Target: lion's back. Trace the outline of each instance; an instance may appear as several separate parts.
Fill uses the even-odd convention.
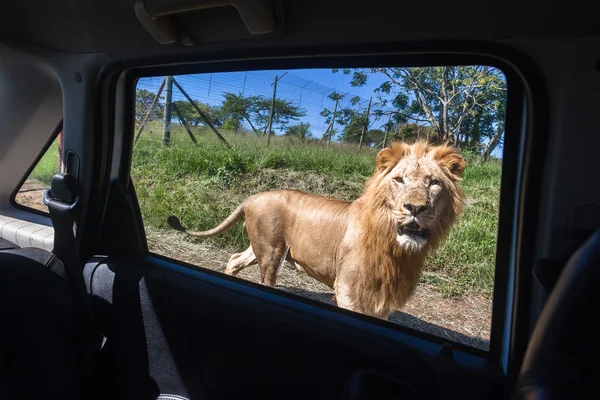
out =
[[[343,201],[297,190],[292,189],[290,190],[276,190],[263,192],[250,197],[247,201],[244,208],[248,217],[248,213],[261,213],[278,214],[282,217],[302,217],[307,218],[311,215],[315,218],[323,217],[327,216],[332,217],[345,213],[350,203]]]

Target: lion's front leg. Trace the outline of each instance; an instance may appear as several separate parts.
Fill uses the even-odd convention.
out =
[[[391,313],[391,310],[376,310],[376,305],[374,302],[374,298],[361,299],[356,297],[356,290],[353,290],[356,283],[353,281],[352,276],[342,273],[336,279],[334,285],[335,297],[338,307],[344,308],[348,310],[380,319],[387,320]]]
[[[373,307],[368,304],[361,303],[359,300],[354,298],[354,295],[351,289],[351,284],[341,281],[336,280],[335,287],[335,294],[334,296],[338,306],[339,307],[355,312],[385,320],[387,320],[390,314],[389,311],[376,312]]]

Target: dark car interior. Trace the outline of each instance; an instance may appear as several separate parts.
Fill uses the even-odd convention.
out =
[[[600,136],[595,134],[600,98],[600,27],[591,2],[576,1],[565,8],[526,2],[488,3],[434,1],[430,3],[267,0],[228,1],[162,0],[20,2],[4,1],[0,20],[0,215],[6,219],[0,234],[0,398],[101,399],[438,399],[532,399],[595,398],[598,369],[594,317],[598,303],[594,291],[600,282],[599,173],[594,167]],[[411,66],[482,63],[498,66],[506,73],[509,90],[490,349],[483,352],[368,317],[197,268],[149,252],[136,193],[129,175],[135,130],[132,117],[135,82],[141,77],[169,74],[265,69],[363,67],[375,63]],[[63,131],[63,172],[55,176],[44,200],[50,214],[32,212],[14,204],[15,192],[56,135]],[[37,245],[29,238],[24,245],[10,227],[32,225],[53,231]]]

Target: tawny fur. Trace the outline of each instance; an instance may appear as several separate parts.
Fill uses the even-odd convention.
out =
[[[251,265],[259,264],[262,284],[274,286],[278,269],[285,259],[310,276],[333,288],[338,305],[351,310],[386,319],[393,310],[402,308],[411,296],[418,283],[426,257],[436,249],[462,212],[464,195],[459,183],[466,164],[456,148],[446,145],[436,146],[420,141],[413,144],[395,142],[377,154],[375,174],[366,182],[363,195],[351,203],[293,190],[268,191],[251,196],[217,227],[205,232],[195,232],[184,228],[175,216],[168,217],[168,223],[172,228],[197,237],[208,237],[222,233],[245,217],[245,227],[250,239],[251,246],[243,252],[232,255],[225,272],[232,275]],[[400,233],[399,228],[416,225],[429,231],[429,236],[424,239]],[[410,211],[411,206],[424,210],[416,214]]]

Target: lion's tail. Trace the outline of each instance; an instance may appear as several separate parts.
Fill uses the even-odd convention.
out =
[[[174,216],[170,216],[167,218],[167,222],[172,229],[183,232],[189,235],[197,237],[209,237],[217,235],[229,229],[236,223],[244,217],[244,204],[240,204],[220,225],[212,229],[204,231],[193,231],[189,230],[182,225],[178,218]]]

